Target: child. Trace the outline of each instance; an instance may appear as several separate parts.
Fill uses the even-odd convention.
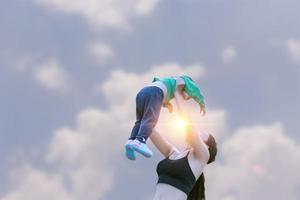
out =
[[[172,105],[169,101],[174,98],[174,94],[179,86],[183,88],[182,96],[186,99],[193,98],[200,106],[200,111],[204,116],[205,112],[205,106],[204,97],[200,90],[195,83],[190,77],[186,76],[182,76],[178,77],[166,77],[161,79],[159,78],[154,78],[152,83],[140,90],[136,97],[136,121],[131,133],[130,137],[125,145],[126,157],[131,160],[136,160],[135,151],[148,158],[152,156],[152,151],[147,147],[146,143],[147,139],[150,135],[158,120],[160,112],[162,106],[168,108],[171,113],[172,111]]]

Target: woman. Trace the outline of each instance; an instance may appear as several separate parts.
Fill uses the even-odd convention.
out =
[[[188,144],[188,148],[182,152],[178,151],[175,147],[166,141],[155,129],[150,137],[153,143],[157,148],[165,157],[157,166],[158,180],[154,200],[205,200],[205,193],[203,169],[208,164],[214,161],[217,151],[216,143],[212,135],[209,135],[197,130],[193,127],[192,123],[188,123],[186,130],[186,143]],[[180,103],[180,99],[177,104],[182,115],[183,114]],[[182,95],[178,95],[178,99],[182,98]]]

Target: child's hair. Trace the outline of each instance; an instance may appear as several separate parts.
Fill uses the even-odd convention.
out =
[[[201,175],[196,182],[196,183],[192,190],[188,196],[187,200],[205,200],[205,178],[203,172]],[[214,161],[217,153],[217,145],[213,136],[210,134],[208,139],[206,143],[208,145],[209,155],[210,155],[209,159],[207,163],[208,164]]]

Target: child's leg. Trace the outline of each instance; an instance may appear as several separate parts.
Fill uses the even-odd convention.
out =
[[[129,143],[126,147],[126,156],[130,159],[136,159],[131,156],[131,150],[137,151],[143,155],[148,158],[152,156],[152,152],[145,143],[148,138],[152,132],[152,130],[156,124],[159,116],[162,104],[163,98],[163,91],[156,87],[147,87],[142,89],[137,96],[137,121],[134,126],[130,138],[135,138],[135,140]]]
[[[143,113],[141,121],[138,123],[139,129],[139,130],[135,138],[144,144],[150,135],[158,120],[160,113],[162,105],[163,99],[163,92],[160,88],[154,87],[148,87],[147,89],[147,93],[143,95],[142,94],[143,108]]]
[[[139,92],[136,97],[136,121],[134,126],[133,127],[131,134],[129,138],[129,140],[134,140],[138,134],[140,128],[141,122],[143,115],[143,110],[144,110],[143,108],[144,104],[142,100],[142,92]]]
[[[141,120],[137,120],[134,125],[130,136],[129,139],[129,140],[133,140],[137,138],[136,137],[140,128]]]
[[[131,134],[126,144],[125,145],[125,154],[127,158],[131,160],[135,160],[136,158],[135,153],[131,145],[132,141],[135,140],[140,128],[141,121],[143,114],[143,102],[139,99],[141,99],[141,92],[139,92],[136,97],[136,121],[134,126],[131,132]]]

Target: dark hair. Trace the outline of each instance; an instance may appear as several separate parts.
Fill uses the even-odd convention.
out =
[[[196,183],[192,190],[189,194],[187,200],[205,200],[205,178],[203,172],[201,175],[196,182]],[[208,164],[214,161],[217,153],[217,145],[213,136],[210,134],[208,139],[206,142],[206,143],[208,146],[209,155],[209,159],[207,163]]]

